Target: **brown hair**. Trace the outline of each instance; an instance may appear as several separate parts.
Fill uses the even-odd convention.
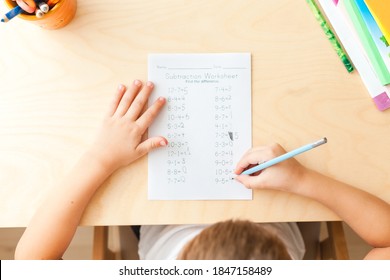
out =
[[[275,260],[279,260],[292,259],[287,251],[285,246],[279,238],[262,227],[258,224],[249,221],[237,220],[230,220],[217,223],[206,228],[198,235],[186,244],[179,255],[177,259],[193,259],[208,260],[212,259],[221,260],[225,260],[229,259],[236,260],[252,259]]]

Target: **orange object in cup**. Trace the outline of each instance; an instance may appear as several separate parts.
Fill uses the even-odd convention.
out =
[[[24,20],[29,21],[40,26],[45,29],[58,29],[63,27],[70,23],[74,16],[76,12],[77,6],[77,0],[59,0],[50,2],[55,3],[50,9],[48,13],[44,14],[43,17],[39,18],[34,14],[25,14],[23,13],[17,16]],[[15,7],[16,3],[11,0],[5,0],[6,3],[11,9]]]

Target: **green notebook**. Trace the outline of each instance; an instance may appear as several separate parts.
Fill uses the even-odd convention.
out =
[[[344,5],[351,20],[356,30],[370,61],[370,62],[382,85],[390,84],[390,74],[373,40],[367,27],[355,1],[356,0],[344,0]]]

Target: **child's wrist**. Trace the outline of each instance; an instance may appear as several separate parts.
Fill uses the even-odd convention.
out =
[[[307,174],[310,173],[310,170],[305,167],[301,165],[299,165],[294,171],[292,180],[290,182],[290,187],[288,191],[289,191],[296,194],[301,195],[304,190],[306,183],[305,183],[309,175]]]
[[[316,187],[316,181],[315,176],[316,172],[310,169],[303,167],[301,171],[300,172],[299,179],[297,183],[296,191],[295,193],[299,195],[307,197],[311,197],[312,193],[313,187]]]
[[[100,169],[105,173],[109,173],[107,174],[109,175],[115,171],[116,169],[112,160],[111,161],[109,155],[103,151],[100,150],[94,147],[92,147],[86,151],[84,155],[86,157],[91,161]]]

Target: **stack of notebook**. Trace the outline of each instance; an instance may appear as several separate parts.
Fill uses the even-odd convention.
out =
[[[390,108],[390,6],[390,0],[318,0],[318,1],[334,29],[347,53],[360,75],[374,102],[378,109],[382,111],[386,109]]]

